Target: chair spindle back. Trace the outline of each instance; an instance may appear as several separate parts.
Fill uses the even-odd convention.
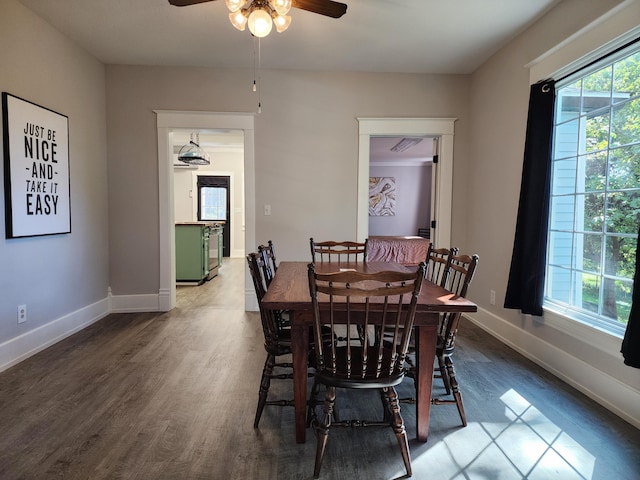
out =
[[[264,277],[264,265],[263,256],[258,253],[254,252],[247,255],[247,260],[254,286],[258,302],[262,326],[265,339],[265,347],[268,351],[272,348],[278,349],[279,345],[278,341],[280,337],[280,322],[278,322],[276,316],[273,311],[263,308],[262,300],[267,290],[267,283]]]
[[[328,273],[317,273],[313,264],[308,265],[309,285],[314,314],[314,331],[316,347],[316,374],[322,378],[321,382],[349,388],[372,388],[371,383],[386,386],[395,385],[401,381],[404,374],[404,363],[409,344],[416,308],[417,299],[420,293],[426,265],[422,263],[415,272],[386,271],[375,273],[363,273],[355,271],[347,271]],[[336,338],[338,325],[346,325],[348,330],[353,326],[361,326],[365,336],[364,342],[354,341],[347,336],[344,345],[334,341],[326,345],[322,343],[323,328],[329,328]],[[386,330],[392,334],[388,341],[382,342],[367,338],[370,325],[380,325],[374,331]]]
[[[447,266],[449,257],[458,254],[458,250],[455,246],[449,249],[445,248],[435,248],[431,242],[428,249],[426,261],[427,265],[427,280],[440,286],[444,286],[445,285],[448,273]]]
[[[267,245],[262,245],[258,246],[258,252],[262,257],[262,264],[264,275],[265,281],[268,288],[273,278],[277,271],[277,264],[273,242],[269,240]]]
[[[368,241],[361,242],[349,241],[327,241],[317,242],[310,238],[310,246],[312,262],[345,262],[366,261],[367,247]]]

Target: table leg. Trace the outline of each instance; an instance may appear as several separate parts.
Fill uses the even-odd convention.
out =
[[[294,406],[296,443],[305,443],[306,437],[306,423],[307,383],[308,365],[309,329],[308,325],[304,325],[296,324],[293,317],[296,313],[290,310],[291,320],[292,354],[293,370]]]
[[[437,328],[434,324],[433,326],[421,326],[415,328],[416,342],[416,356],[418,379],[417,377],[416,408],[417,436],[417,441],[426,442],[428,438],[429,421],[431,402],[434,361],[435,357]]]

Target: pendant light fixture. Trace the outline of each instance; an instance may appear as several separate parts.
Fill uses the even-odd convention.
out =
[[[210,163],[209,155],[199,146],[199,133],[196,133],[196,141],[194,141],[194,134],[191,133],[189,143],[182,146],[178,154],[178,160],[189,165],[209,165]]]

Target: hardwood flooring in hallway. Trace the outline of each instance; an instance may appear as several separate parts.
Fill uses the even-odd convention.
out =
[[[266,407],[258,430],[252,429],[259,382],[265,356],[258,313],[244,311],[245,259],[226,259],[218,277],[200,287],[178,287],[178,307],[167,313],[113,314],[0,374],[0,480],[60,479],[251,480],[312,479],[316,437],[310,432],[306,445],[295,444],[292,407]],[[461,429],[455,406],[433,406],[428,443],[416,443],[414,406],[401,405],[410,440],[414,478],[446,480],[478,479],[577,480],[640,480],[640,431],[622,420],[466,321],[462,325],[456,359],[469,425]],[[399,479],[405,471],[392,430],[332,430],[320,479]],[[358,414],[345,407],[340,410],[341,418],[376,417],[381,413],[379,399],[375,395],[358,401]],[[272,394],[292,398],[290,381],[273,381]],[[400,385],[400,397],[412,393],[410,379]],[[434,380],[434,395],[444,394],[439,380]],[[339,392],[339,400],[350,394]]]

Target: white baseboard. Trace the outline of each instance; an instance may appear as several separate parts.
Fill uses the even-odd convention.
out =
[[[163,312],[171,310],[171,289],[164,289],[160,288],[158,296],[158,310]]]
[[[259,311],[259,305],[257,299],[256,294],[254,289],[245,289],[245,310],[254,312]]]
[[[167,298],[166,300],[167,293],[165,292],[162,296],[159,294],[122,295],[110,295],[111,311],[113,313],[125,313],[148,312],[167,311],[160,309],[161,302],[166,304]]]
[[[104,317],[109,313],[109,300],[106,298],[31,330],[0,344],[0,372],[13,366],[65,338],[83,329]]]
[[[510,323],[486,310],[480,308],[474,315],[464,315],[472,322],[521,354],[578,390],[637,428],[640,428],[640,392],[583,361],[554,346]]]
[[[109,290],[106,298],[56,319],[0,344],[0,372],[9,368],[103,318],[110,313],[127,313],[161,311],[160,306],[167,301],[167,294],[162,292],[160,294],[126,295],[113,296]]]

